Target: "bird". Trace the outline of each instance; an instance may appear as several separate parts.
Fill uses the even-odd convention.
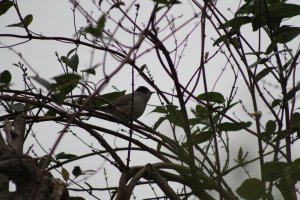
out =
[[[146,108],[148,102],[151,96],[154,92],[151,92],[148,88],[144,86],[140,86],[132,93],[124,95],[119,98],[115,101],[108,105],[102,106],[101,105],[100,110],[109,114],[110,114],[118,119],[122,121],[126,121],[127,122],[131,120],[131,118],[134,120],[138,119],[144,112]],[[133,103],[132,105],[132,101],[133,99]]]

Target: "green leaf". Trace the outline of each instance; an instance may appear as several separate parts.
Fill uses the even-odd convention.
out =
[[[252,27],[253,31],[257,31],[257,30],[265,25],[266,25],[266,21],[265,16],[258,15],[254,15],[254,17],[252,19]]]
[[[115,4],[110,7],[109,11],[115,8],[120,8],[120,6],[124,6],[126,4],[124,2],[120,1],[121,2],[116,2]]]
[[[208,118],[209,114],[208,108],[204,107],[200,105],[196,105],[196,108],[192,110],[193,114],[198,118],[201,120],[206,119]]]
[[[213,132],[215,131],[206,131],[200,132],[202,131],[198,132],[198,130],[196,134],[192,134],[192,144],[194,145],[202,143],[207,141],[211,139],[215,133]]]
[[[104,29],[106,21],[106,19],[105,15],[102,15],[97,22],[97,30],[98,28],[101,32],[102,33]],[[122,2],[117,2],[120,3]]]
[[[156,108],[150,113],[154,112],[158,113],[165,114],[164,118],[162,118],[158,121],[156,123],[154,126],[157,128],[160,124],[160,123],[166,119],[170,121],[172,123],[177,126],[182,127],[183,121],[183,117],[182,113],[178,108],[178,106],[171,104],[164,106],[156,106]]]
[[[231,105],[227,105],[227,107],[224,107],[221,111],[221,113],[225,114],[225,113],[239,103],[240,102],[237,102],[233,103],[229,104]],[[218,113],[218,115],[219,115],[219,114]]]
[[[240,164],[242,164],[244,161],[243,150],[240,146],[238,153],[238,155],[237,159]]]
[[[257,82],[266,76],[274,69],[276,68],[274,67],[268,67],[270,68],[266,68],[261,71],[254,77],[254,81]]]
[[[59,105],[63,103],[67,94],[63,92],[56,92],[58,93],[51,94],[51,98],[58,104],[59,104]]]
[[[43,86],[47,89],[50,90],[51,89],[51,85],[50,82],[49,82],[46,80],[38,76],[34,76],[36,77],[31,77],[31,78]]]
[[[281,27],[280,27],[278,31],[276,31],[275,36],[275,40],[279,43],[284,44],[282,43],[286,43],[292,40],[297,37],[300,33],[300,27],[292,27],[285,25]]]
[[[201,120],[198,118],[189,118],[188,121],[190,126],[194,126],[198,124],[201,124]]]
[[[228,36],[226,35],[222,35],[224,36],[221,36],[216,40],[215,41],[213,44],[213,46],[215,46],[222,42],[225,42],[223,43],[227,42],[228,38]]]
[[[292,117],[291,118],[291,128],[294,128],[299,129],[300,127],[300,113],[296,112],[298,113],[293,113]]]
[[[97,22],[97,24],[98,25],[94,26],[91,25],[85,28],[84,31],[88,33],[97,38],[102,38],[103,32],[105,25],[106,20],[105,15],[102,15]]]
[[[168,113],[166,116],[167,119],[172,123],[177,126],[182,127],[183,125],[183,116],[181,110],[178,109],[177,106],[172,105],[168,105],[166,106]]]
[[[246,3],[240,7],[238,11],[237,10],[236,14],[249,14],[253,13],[253,3],[250,1],[245,1]]]
[[[77,54],[74,54],[68,61],[67,65],[76,72],[77,72],[77,70],[79,63],[79,58]]]
[[[270,54],[275,48],[278,43],[284,44],[285,43],[289,42],[295,38],[300,34],[300,27],[293,27],[285,25],[284,25],[278,29],[274,34],[275,36],[271,43],[268,47],[266,51],[267,54]]]
[[[299,86],[296,86],[290,90],[286,95],[286,101],[288,101],[295,97],[296,93],[300,88]]]
[[[237,34],[237,31],[234,30],[230,31],[227,35],[223,35],[218,38],[213,44],[213,46],[215,46],[222,42],[226,44],[228,44],[229,40],[229,37],[230,39],[233,35]]]
[[[277,162],[273,161],[275,162],[268,162],[264,163],[263,167],[262,168],[262,175],[265,181],[275,181],[281,178],[282,178],[284,170],[287,168],[288,164],[284,162]]]
[[[225,101],[224,97],[221,93],[215,92],[206,92],[208,93],[204,93],[197,96],[197,99],[200,100],[211,102],[218,103],[224,103]]]
[[[54,78],[57,83],[53,84],[51,84],[51,89],[55,92],[51,94],[51,96],[55,102],[59,104],[63,103],[64,100],[66,95],[72,91],[78,84],[81,77],[79,75],[75,74],[65,74],[55,77]]]
[[[24,19],[24,23],[25,27],[28,27],[31,23],[33,20],[33,16],[31,14],[27,15]]]
[[[251,178],[246,180],[245,180],[236,191],[239,196],[247,200],[255,200],[260,198],[264,196],[265,194],[265,190],[264,185],[261,180],[255,178]]]
[[[66,64],[68,62],[68,58],[65,56],[61,56],[60,60],[64,63]]]
[[[276,184],[277,189],[278,188],[282,195],[284,199],[285,200],[289,200],[294,199],[294,183],[290,180],[283,179],[279,181],[280,182]]]
[[[282,100],[280,99],[276,99],[272,102],[271,107],[273,108],[281,104],[282,102]]]
[[[271,54],[269,53],[273,52],[277,44],[277,41],[275,40],[273,40],[269,46],[268,46],[266,50],[266,54]]]
[[[144,73],[143,72],[147,67],[147,65],[145,64],[141,66],[138,70],[138,72],[140,75]]]
[[[192,118],[190,118],[189,120],[188,118],[189,125],[193,127],[194,126],[198,124],[206,125],[204,126],[207,127],[211,126],[211,124],[209,120],[209,119]]]
[[[276,125],[277,125],[275,121],[271,120],[269,120],[266,124],[266,131],[267,133],[272,134],[276,131]]]
[[[70,59],[64,56],[61,57],[61,60],[69,67],[74,71],[77,72],[77,70],[79,63],[79,58],[77,54],[74,54]]]
[[[55,117],[57,113],[51,110],[48,110],[44,115],[44,116]]]
[[[293,59],[291,58],[283,65],[282,70],[288,70],[290,66],[291,62],[292,64]]]
[[[151,112],[155,112],[165,114],[164,118],[168,120],[172,123],[177,126],[182,127],[182,116],[183,118],[181,111],[177,108],[179,107],[171,104],[170,104],[163,107],[164,106],[158,106]],[[155,127],[157,128],[164,119],[160,119],[160,120],[156,122]]]
[[[67,154],[63,152],[62,152],[58,154],[54,157],[58,160],[61,159],[72,159],[77,157],[77,155],[73,154]]]
[[[295,16],[300,15],[300,5],[294,4],[282,3],[278,3],[272,8],[272,12],[274,17],[273,21],[281,21],[285,18],[290,18]]]
[[[94,75],[96,74],[95,68],[87,68],[89,69],[81,70],[81,72],[82,72]]]
[[[77,177],[83,174],[82,170],[81,170],[80,166],[75,166],[72,171],[72,174],[76,177]]]
[[[276,137],[272,140],[275,141],[284,139],[288,136],[291,135],[295,132],[297,131],[294,129],[287,129],[285,130],[279,131],[274,133],[275,136],[276,134]]]
[[[248,15],[251,13],[253,15],[252,22],[252,26],[254,31],[258,30],[260,28],[265,26],[266,25],[270,25],[274,31],[285,18],[290,18],[294,16],[296,16],[300,14],[300,6],[295,4],[287,4],[283,2],[272,2],[271,4],[270,0],[268,3],[264,4],[258,3],[261,1],[251,1],[252,3],[248,2],[245,6],[242,6],[243,8],[241,13]],[[267,5],[267,8],[264,6]]]
[[[7,27],[24,27],[25,24],[25,27],[29,26],[31,23],[33,19],[33,16],[30,14],[28,15],[24,18],[24,25],[22,22],[18,23],[14,23],[14,24],[7,25]]]
[[[221,27],[228,28],[228,27],[232,27],[233,29],[240,30],[240,27],[245,24],[250,23],[252,21],[252,17],[246,16],[237,17],[239,16],[236,17],[228,21],[221,25]]]
[[[161,123],[167,119],[166,117],[160,117],[155,123],[153,126],[153,129],[156,130],[157,130],[157,129],[161,124]]]
[[[97,38],[101,36],[102,33],[97,29],[91,25],[87,27],[83,30],[87,33],[88,33]]]
[[[64,168],[62,168],[61,174],[64,180],[67,181],[69,178],[69,172]]]
[[[8,11],[11,6],[13,6],[13,3],[9,0],[3,0],[1,1],[0,2],[0,16],[4,14]]]
[[[69,57],[73,52],[77,50],[77,48],[73,48],[75,49],[72,49],[68,52],[67,57],[68,59]]]
[[[263,64],[269,60],[266,58],[262,58],[260,59],[259,59],[252,64],[248,66],[248,70],[249,69],[256,67],[258,66],[256,65]]]
[[[10,72],[7,70],[5,70],[1,72],[0,75],[0,85],[2,84],[6,86],[8,86],[11,81],[12,77]]]
[[[292,164],[292,167],[300,168],[300,158],[298,158],[294,160]]]
[[[241,45],[239,39],[236,37],[232,37],[230,41],[229,39],[230,44],[232,44],[235,48],[240,49],[241,47]]]
[[[167,109],[166,111],[165,106],[156,106],[154,110],[150,111],[153,112],[158,113],[167,114]]]
[[[251,126],[251,122],[249,121],[247,122],[240,122],[236,123],[226,122],[219,124],[219,129],[223,131],[238,131]]]
[[[67,83],[71,81],[72,82],[77,82],[82,78],[77,74],[62,74],[62,75],[54,77],[53,79],[59,84],[62,84]]]
[[[291,165],[291,167],[287,169],[291,169],[289,171],[290,174],[291,172],[291,177],[296,183],[296,181],[300,181],[300,158],[296,158],[298,159],[295,159]]]
[[[171,109],[175,110],[179,107],[178,106],[170,104],[169,105],[163,106],[156,106],[154,110],[150,112],[162,113],[163,114],[167,114],[169,109]]]

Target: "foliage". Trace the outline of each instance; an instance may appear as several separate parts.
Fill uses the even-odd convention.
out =
[[[298,97],[300,86],[298,59],[300,55],[299,44],[300,27],[288,23],[291,18],[300,17],[300,6],[286,1],[278,0],[244,0],[230,19],[221,12],[220,2],[207,0],[186,2],[174,0],[149,0],[141,3],[109,0],[93,2],[93,8],[88,7],[86,3],[71,1],[74,29],[73,37],[54,37],[38,33],[33,28],[37,17],[30,13],[24,16],[21,4],[13,0],[1,0],[0,5],[0,19],[13,11],[19,19],[5,26],[6,30],[19,29],[16,35],[0,33],[0,38],[22,38],[21,46],[32,41],[70,43],[69,50],[61,55],[56,53],[57,64],[60,68],[59,74],[45,79],[27,61],[18,51],[14,50],[20,44],[2,45],[5,50],[14,52],[22,60],[13,64],[23,75],[24,88],[13,86],[18,77],[9,66],[0,72],[0,100],[2,107],[0,121],[22,115],[26,119],[27,127],[26,141],[38,140],[36,136],[41,133],[30,134],[40,122],[47,128],[54,121],[59,129],[57,139],[49,142],[45,153],[52,156],[38,162],[51,173],[59,173],[70,191],[79,190],[95,199],[128,199],[132,198],[181,199],[275,199],[276,191],[286,200],[297,199],[297,189],[300,179],[300,162],[296,151],[300,134],[300,115]],[[105,92],[104,88],[129,66],[132,71],[125,75],[126,83],[120,83],[123,88],[142,83],[154,91],[159,100],[145,118],[154,116],[154,123],[147,120],[123,122],[100,110],[101,106],[109,104],[123,95],[126,91]],[[62,138],[71,135],[89,149],[79,154],[74,144],[74,153],[63,150],[58,151],[58,146],[68,145]],[[236,137],[256,139],[256,143],[251,145],[252,153],[241,143],[234,142]],[[96,186],[101,183],[90,183],[86,178],[99,172],[103,172],[102,189]],[[83,160],[97,156],[97,164],[85,170]],[[233,182],[228,179],[241,170],[243,174],[239,179],[238,187],[232,189]],[[151,195],[135,197],[135,192],[146,187],[151,188]],[[178,15],[178,11],[184,12],[187,4],[192,7],[192,16]],[[88,63],[82,49],[88,49],[90,54],[90,65],[86,68],[84,63]],[[85,17],[85,25],[79,26],[77,16]],[[186,50],[195,43],[199,43],[196,50]],[[109,183],[117,173],[118,181]],[[92,143],[85,137],[85,132],[92,138]],[[143,159],[133,157],[142,152]],[[32,156],[43,157],[42,152],[38,155],[32,152]],[[85,199],[74,195],[70,199]],[[53,69],[45,63],[44,68]],[[72,188],[72,184],[77,184],[77,189]],[[190,59],[196,57],[196,64]],[[183,71],[191,72],[188,76]],[[95,12],[97,16],[88,14]]]

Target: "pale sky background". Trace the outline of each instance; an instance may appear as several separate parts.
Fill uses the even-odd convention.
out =
[[[32,31],[50,36],[74,37],[72,6],[69,1],[55,0],[48,1],[29,0],[18,2],[22,15],[33,14],[33,22],[29,27]],[[38,73],[40,77],[49,80],[55,76],[63,73],[55,55],[55,51],[61,56],[65,55],[76,45],[50,41],[41,41],[34,40],[13,48],[18,52],[21,52],[23,56]],[[184,55],[178,67],[179,78],[184,84],[194,72],[195,67],[199,65],[200,57],[200,25],[189,37]],[[80,165],[83,170],[94,169],[100,171],[86,181],[95,187],[105,187],[103,167],[105,167],[109,180],[109,186],[116,186],[119,178],[119,173],[107,163],[103,163],[103,158],[95,157],[82,160],[76,164],[72,163],[66,166],[71,171],[74,165]],[[163,73],[155,54],[151,52],[144,55],[137,60],[137,66],[147,64],[156,83],[162,90],[170,92],[173,85],[169,78]],[[22,89],[22,71],[11,65],[21,60],[14,53],[6,49],[0,49],[0,71],[7,69],[13,74],[12,87]],[[33,129],[40,144],[48,153],[62,127],[49,123],[40,123],[35,125]],[[253,158],[257,153],[257,139],[247,134],[232,132],[231,142],[231,160],[236,158],[238,149],[242,146],[245,150],[249,151],[249,158]],[[70,134],[66,134],[55,153],[63,152],[80,155],[84,153],[90,152],[90,148]],[[127,65],[113,78],[102,93],[114,91],[112,85],[121,90],[131,90],[131,69]],[[208,86],[211,90],[217,77],[225,66],[226,58],[222,54],[205,65],[208,78]],[[0,33],[12,33],[24,35],[26,31],[16,28],[6,28],[7,25],[19,22],[15,10],[11,8],[6,14],[0,17]],[[193,10],[190,3],[184,2],[184,5],[176,6],[168,16],[180,17],[175,23],[175,28],[194,15]],[[226,97],[229,93],[233,78],[232,72],[228,67],[216,85],[215,91],[219,91]],[[230,8],[233,12],[237,9],[239,1],[227,0],[218,2],[217,6],[228,19],[232,19],[232,12],[227,9]],[[152,1],[140,0],[140,14],[137,24],[147,23],[152,6]],[[80,46],[78,52],[80,62],[78,71],[88,68],[90,64],[91,49]],[[238,84],[239,88],[236,100],[242,99],[251,113],[252,104],[245,86],[242,81]],[[247,176],[242,169],[239,169],[226,178],[236,181],[231,184],[234,191]],[[141,165],[158,161],[150,156],[145,159],[145,153],[136,153],[132,159],[132,165],[137,164]],[[209,55],[213,54],[217,48],[212,48],[213,41],[209,38],[219,38],[207,21],[207,44]],[[154,108],[149,106],[140,120],[149,126],[153,125],[160,115],[154,114],[147,114]],[[100,145],[91,137],[87,134],[75,129],[76,134],[87,143],[98,149],[102,149]],[[178,32],[176,37],[180,43],[200,19],[198,17],[194,22]],[[257,33],[252,33],[251,27],[246,27],[242,30],[250,43],[257,47]],[[254,121],[238,106],[229,112],[230,116],[234,112],[241,120]],[[39,156],[45,154],[34,139],[30,138],[26,143],[24,150],[34,143],[33,149]],[[93,9],[93,18],[98,19],[101,13],[97,12],[90,1],[79,1],[87,11]],[[121,132],[124,127],[120,125],[103,123],[103,120],[93,119],[93,123],[112,128]],[[153,197],[152,188],[148,187],[144,190],[133,190],[138,199],[144,198],[146,193]],[[80,13],[76,11],[76,27],[86,26],[86,20]],[[132,46],[132,38],[117,32],[116,38]],[[10,45],[22,40],[14,38],[0,38],[1,44]],[[103,51],[96,51],[93,64],[102,63]],[[118,66],[117,62],[109,58],[106,64],[108,72]],[[98,81],[103,78],[102,71],[99,67],[96,71],[96,77],[90,76],[91,80]],[[149,105],[159,105],[159,99],[155,93],[149,101]],[[172,134],[166,122],[158,130],[166,134]],[[123,141],[111,137],[110,139],[117,146],[126,146]],[[136,86],[148,84],[140,77],[135,76]],[[264,112],[264,107],[259,107],[263,113],[262,120],[267,120],[271,113]],[[299,17],[286,22],[299,27]],[[172,36],[167,43],[170,48],[175,46]],[[83,193],[70,193],[74,195],[84,196],[88,199],[94,199]],[[119,16],[116,11],[112,11],[111,15],[115,20]],[[116,24],[108,23],[105,28],[114,28]],[[296,43],[290,47],[296,49],[299,44],[299,36]],[[135,13],[134,8],[127,14],[133,17]],[[258,173],[251,171],[252,177],[259,177]],[[203,87],[199,83],[199,94],[203,92]],[[294,0],[290,3],[299,3],[298,0]],[[300,157],[297,151],[294,156]],[[109,198],[101,196],[101,199]],[[297,75],[300,72],[298,67]],[[127,151],[123,154],[127,156]],[[80,183],[85,186],[83,182]]]

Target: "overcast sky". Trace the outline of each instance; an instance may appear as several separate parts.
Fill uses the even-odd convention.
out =
[[[74,37],[74,27],[72,11],[72,6],[69,1],[55,0],[47,1],[27,0],[18,2],[22,15],[33,14],[33,21],[29,28],[34,32],[49,36]],[[40,77],[50,80],[56,75],[63,74],[55,55],[55,51],[61,56],[65,55],[76,45],[50,41],[33,41],[14,47],[31,65]],[[200,62],[200,25],[189,36],[181,61],[178,66],[179,79],[185,84]],[[105,165],[109,178],[110,186],[116,186],[119,176],[114,176],[117,172],[109,164],[104,162],[100,157],[94,157],[77,163],[84,169],[99,169],[99,173],[88,181],[96,187],[105,187],[103,169]],[[137,66],[147,65],[157,84],[162,90],[170,92],[173,85],[169,78],[164,75],[154,52],[150,52],[137,59]],[[22,89],[22,72],[11,64],[20,61],[16,54],[11,51],[1,48],[0,53],[0,71],[7,69],[13,74],[13,88]],[[39,123],[34,128],[36,138],[44,149],[48,152],[62,127],[47,123]],[[90,148],[71,134],[66,134],[56,152],[62,151],[79,155],[90,152]],[[131,90],[131,70],[130,66],[125,66],[108,84],[102,93],[114,91],[112,85],[121,90]],[[223,68],[227,66],[225,57],[221,55],[206,64],[208,79],[208,88],[212,89]],[[5,27],[8,25],[19,22],[18,18],[14,9],[10,9],[6,14],[0,17],[0,33],[12,33],[24,35],[25,31],[18,28]],[[190,3],[182,1],[182,5],[175,6],[173,10],[168,16],[178,18],[175,22],[175,28],[194,15],[194,9]],[[258,151],[252,147],[258,140],[254,137],[246,137],[237,135],[231,138],[234,145],[232,151],[232,158],[236,157],[236,153],[241,145],[250,150],[250,156],[254,156]],[[215,91],[219,91],[226,97],[229,93],[233,78],[232,73],[227,68],[215,87]],[[217,6],[228,19],[232,19],[232,13],[238,8],[238,1],[228,0],[218,2]],[[141,6],[137,22],[141,25],[147,22],[153,5],[152,1],[137,1]],[[91,49],[81,46],[77,49],[80,60],[80,70],[89,68],[91,60]],[[252,109],[251,102],[244,83],[240,82],[236,100],[241,99],[248,109]],[[208,22],[207,27],[207,52],[211,55],[218,49],[212,46],[213,41],[209,38],[215,38],[219,37]],[[154,108],[149,106],[140,120],[151,127],[160,115],[154,114],[146,115]],[[198,18],[177,33],[176,38],[180,43],[200,20]],[[131,164],[143,164],[156,161],[150,156],[146,160],[143,153],[135,153]],[[75,129],[77,136],[89,144],[93,144],[96,149],[102,148],[92,137]],[[242,28],[248,41],[256,47],[257,33],[252,33],[251,27]],[[86,10],[93,10],[92,14],[96,20],[101,16],[90,1],[79,1]],[[33,143],[35,152],[41,156],[43,151],[32,136],[26,143],[26,149]],[[240,180],[247,177],[242,170],[237,170],[230,178],[239,180],[234,184],[235,188],[240,184]],[[76,28],[85,27],[87,23],[84,17],[76,10]],[[116,38],[127,44],[132,45],[132,38],[118,30]],[[106,64],[108,73],[119,65],[113,58],[108,58]],[[10,45],[22,41],[15,38],[0,38],[2,45]],[[103,52],[95,50],[93,64],[100,64],[103,60]],[[236,114],[246,121],[251,119],[239,106]],[[102,71],[99,67],[96,71],[97,75],[90,77],[92,81],[98,81],[103,78]],[[148,85],[136,72],[135,81],[136,87],[140,85]],[[152,105],[159,105],[159,98],[154,94],[148,103]],[[162,133],[171,134],[168,124],[164,124],[159,128]],[[117,146],[124,146],[124,142],[111,137],[110,140]],[[113,124],[104,124],[104,126],[112,127],[121,132],[124,127]],[[170,37],[166,43],[170,49],[175,47],[174,39]],[[299,25],[299,17],[288,21],[289,24]],[[105,28],[113,30],[116,24],[108,22]],[[115,11],[111,11],[111,15],[115,20],[120,15]],[[142,191],[135,191],[136,196],[141,195],[139,199],[146,193]],[[102,125],[103,121],[93,119],[93,123]],[[269,113],[264,113],[263,119],[268,119]],[[199,94],[203,92],[203,87],[198,86]],[[134,8],[127,15],[134,16]],[[296,43],[291,48],[296,49],[300,42]],[[70,170],[75,165],[72,163],[67,166]],[[288,1],[295,4],[298,0]],[[151,194],[149,186],[146,191]],[[296,74],[300,74],[299,67]],[[166,19],[162,24],[166,25]],[[147,45],[141,49],[147,49]]]

